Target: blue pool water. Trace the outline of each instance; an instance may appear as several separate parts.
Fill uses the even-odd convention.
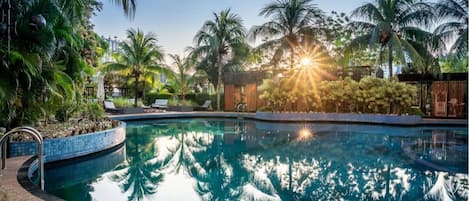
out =
[[[175,200],[365,200],[468,200],[469,192],[467,128],[419,127],[398,127],[350,124],[272,123],[234,119],[203,119],[173,119],[133,122],[127,122],[127,139],[125,145],[93,158],[59,164],[48,165],[45,177],[46,191],[68,200],[162,200],[166,201]]]

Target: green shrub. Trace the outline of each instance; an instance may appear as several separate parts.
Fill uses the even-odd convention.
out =
[[[389,80],[371,77],[366,77],[357,82],[349,78],[334,80],[336,81],[324,81],[320,82],[304,81],[298,84],[297,79],[293,79],[287,78],[275,78],[275,80],[269,79],[264,81],[260,88],[262,92],[260,98],[267,102],[266,109],[273,111],[301,111],[305,112],[312,111],[335,112],[347,112],[399,114],[410,109],[412,100],[416,95],[416,86],[401,83],[395,80]],[[296,106],[300,104],[307,106],[299,109]]]
[[[133,101],[131,102],[130,103],[129,98],[126,98],[120,97],[118,98],[113,98],[112,101],[114,103],[115,107],[119,108],[132,107],[133,105]]]
[[[404,109],[402,112],[402,113],[408,115],[412,115],[425,116],[425,115],[421,110],[420,108],[416,107],[411,107],[407,109]]]
[[[83,109],[83,116],[88,118],[91,120],[96,121],[101,119],[105,117],[105,112],[101,104],[94,102],[84,105],[86,106]]]
[[[147,95],[146,93],[145,99],[144,101],[145,105],[150,105],[154,103],[155,101],[155,99],[166,99],[171,100],[174,95],[170,93],[148,93]]]
[[[183,100],[171,99],[168,101],[168,105],[171,106],[187,106],[191,107],[198,106],[197,103],[194,102],[190,100]]]
[[[196,97],[197,95],[193,93],[189,93],[191,94],[186,94],[185,97],[186,100],[188,100],[192,101],[197,102],[196,99]],[[178,98],[181,99],[181,97]]]

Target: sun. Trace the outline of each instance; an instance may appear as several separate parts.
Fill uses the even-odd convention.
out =
[[[307,66],[311,64],[311,58],[307,57],[302,57],[300,61],[303,66]]]

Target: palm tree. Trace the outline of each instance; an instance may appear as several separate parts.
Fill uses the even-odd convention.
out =
[[[213,13],[215,19],[207,21],[196,35],[194,39],[197,45],[192,54],[196,57],[202,57],[211,58],[211,62],[217,70],[217,80],[216,84],[217,98],[217,110],[220,110],[220,100],[222,68],[227,55],[228,55],[236,48],[244,43],[245,37],[245,32],[241,18],[237,15],[230,12],[229,8],[218,13]]]
[[[185,101],[185,95],[189,92],[190,86],[191,82],[192,84],[193,79],[191,79],[191,75],[188,73],[194,68],[194,64],[195,64],[193,59],[189,57],[182,58],[178,55],[176,55],[170,54],[169,56],[174,60],[173,65],[176,66],[176,70],[177,72],[172,75],[174,83],[174,87],[179,95],[181,96],[183,101]]]
[[[117,5],[122,7],[125,14],[128,18],[133,19],[135,15],[136,7],[136,0],[111,0],[113,3]]]
[[[433,17],[432,7],[426,2],[411,0],[376,0],[371,3],[367,3],[355,9],[352,13],[352,17],[359,19],[349,24],[353,29],[363,31],[363,34],[353,39],[348,46],[348,50],[364,48],[371,46],[373,50],[378,43],[382,46],[379,49],[381,58],[385,47],[387,46],[389,74],[391,79],[392,75],[393,57],[396,56],[400,59],[401,64],[407,65],[406,56],[410,57],[414,66],[423,67],[424,60],[429,58],[422,57],[423,53],[418,51],[428,52],[442,46],[438,39],[431,33],[424,30],[414,25],[428,26],[431,25],[431,20]],[[424,55],[431,55],[429,52]]]
[[[142,30],[129,29],[127,32],[127,39],[129,40],[121,44],[121,51],[117,62],[112,62],[107,64],[103,69],[105,71],[114,71],[119,72],[128,73],[135,78],[134,87],[135,93],[134,106],[137,107],[138,93],[139,90],[138,85],[141,77],[149,72],[165,72],[165,68],[159,65],[159,63],[163,58],[163,53],[160,47],[156,44],[157,40],[155,35],[151,32],[145,34]]]
[[[450,49],[450,53],[454,53],[459,57],[465,57],[468,51],[468,0],[441,0],[436,4],[436,8],[438,17],[449,20],[436,28],[435,33],[447,42],[455,40]]]
[[[288,47],[290,50],[290,68],[294,68],[295,58],[295,49],[300,43],[302,37],[303,37],[307,30],[310,30],[310,25],[317,20],[321,19],[323,12],[312,3],[312,0],[278,0],[269,4],[268,4],[261,10],[260,15],[267,17],[272,17],[271,21],[267,22],[260,26],[254,26],[251,31],[254,40],[260,35],[272,38],[280,37],[280,39],[270,41],[270,43],[280,43],[282,47]],[[278,50],[275,52],[282,52]]]

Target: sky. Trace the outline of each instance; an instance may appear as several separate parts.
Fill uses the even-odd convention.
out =
[[[262,7],[273,0],[137,0],[137,6],[135,18],[130,21],[124,14],[122,8],[113,4],[111,0],[102,0],[104,5],[102,11],[92,18],[92,22],[95,26],[95,31],[100,35],[107,37],[112,37],[116,36],[120,39],[124,39],[127,28],[138,28],[146,32],[151,31],[157,35],[159,45],[163,47],[165,54],[178,54],[184,56],[186,47],[194,45],[193,38],[197,32],[207,20],[213,19],[213,12],[219,12],[224,9],[231,8],[232,12],[240,15],[244,22],[244,26],[248,29],[254,25],[260,25],[269,20],[258,14]],[[315,0],[313,1],[319,8],[328,13],[333,10],[335,11],[349,13],[355,8],[363,4],[365,0]]]

